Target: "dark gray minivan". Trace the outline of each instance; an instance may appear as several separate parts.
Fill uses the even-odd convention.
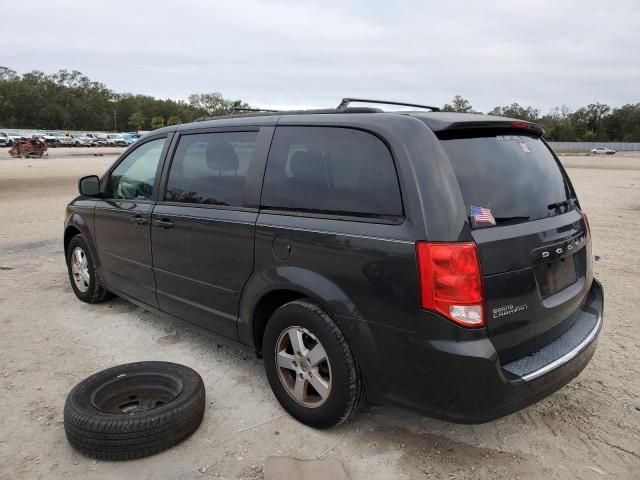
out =
[[[71,284],[78,298],[91,304],[116,294],[146,309],[176,317],[250,347],[264,357],[265,370],[276,398],[291,415],[310,426],[329,427],[350,417],[364,401],[398,404],[455,422],[483,422],[514,412],[554,392],[580,373],[592,357],[602,324],[603,290],[592,274],[590,227],[565,170],[543,139],[540,125],[502,117],[421,110],[392,112],[367,107],[353,108],[347,98],[336,110],[239,114],[165,128],[150,133],[126,150],[103,177],[86,177],[80,180],[80,195],[67,206],[64,243]]]

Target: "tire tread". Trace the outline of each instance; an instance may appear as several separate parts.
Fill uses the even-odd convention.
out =
[[[66,255],[67,264],[71,285],[74,292],[79,299],[90,304],[102,302],[114,296],[106,289],[95,266],[94,260],[86,240],[82,234],[76,234],[70,240],[67,248]],[[90,272],[93,282],[93,288],[88,296],[83,294],[77,290],[72,278],[70,260],[70,253],[76,245],[82,248],[89,259]]]
[[[205,389],[200,375],[193,392],[183,401],[174,406],[168,403],[155,415],[150,411],[145,412],[145,416],[126,415],[122,414],[120,419],[91,408],[81,408],[73,395],[84,395],[88,392],[80,393],[82,389],[74,388],[67,398],[64,408],[64,430],[69,443],[82,453],[90,457],[102,460],[126,460],[151,455],[172,447],[192,434],[199,426],[203,418],[206,404]]]
[[[325,428],[350,421],[366,402],[366,394],[365,387],[359,365],[344,335],[332,318],[320,304],[309,298],[302,298],[287,303],[278,308],[274,314],[275,315],[282,309],[294,307],[301,308],[307,311],[317,319],[320,320],[329,331],[333,341],[338,345],[342,358],[346,363],[348,380],[347,395],[347,401],[343,411],[339,414],[340,416],[332,421],[328,421],[321,423],[314,422],[311,417],[306,421],[298,415],[294,416],[305,423],[318,428]],[[269,323],[267,323],[267,330],[269,327]],[[289,413],[294,414],[294,412],[289,411]],[[287,409],[286,405],[282,405]]]

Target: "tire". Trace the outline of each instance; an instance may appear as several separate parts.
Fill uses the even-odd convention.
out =
[[[116,366],[92,375],[75,386],[66,399],[64,410],[64,426],[66,437],[72,446],[84,454],[93,458],[107,460],[124,460],[148,456],[172,447],[192,434],[201,424],[205,408],[205,386],[199,374],[187,366],[166,362],[145,361]]]
[[[266,373],[272,390],[278,401],[287,412],[302,423],[315,428],[328,428],[348,420],[355,414],[365,401],[364,386],[358,365],[344,336],[332,319],[321,307],[308,300],[297,300],[286,304],[277,309],[267,323],[263,340],[263,355]],[[321,354],[313,355],[318,343],[324,350],[326,360],[314,366]],[[277,365],[278,359],[288,366],[284,367]],[[294,347],[294,338],[302,339],[297,342],[298,348]],[[296,350],[303,354],[295,357]],[[317,389],[313,386],[318,384],[323,388]],[[302,387],[297,388],[298,382],[302,382]]]
[[[105,289],[96,271],[94,262],[86,241],[82,235],[78,234],[71,239],[66,251],[69,278],[72,288],[76,296],[82,301],[88,303],[98,303],[112,297],[111,293]],[[81,273],[74,268],[74,256],[79,248],[83,257],[86,261],[86,268]]]

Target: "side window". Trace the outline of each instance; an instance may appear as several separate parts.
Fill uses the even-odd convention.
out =
[[[400,216],[403,212],[398,180],[392,156],[384,143],[373,135],[356,129],[325,127],[277,127],[272,144],[265,174],[261,204],[266,208],[307,211],[321,213],[347,214],[369,216]]]
[[[129,154],[112,172],[107,190],[107,198],[120,199],[142,200],[151,198],[158,164],[166,139],[163,138],[150,141],[142,145]]]
[[[165,197],[165,201],[215,205],[243,206],[245,186],[247,174],[254,157],[254,152],[258,131],[251,132],[227,132],[184,135],[180,139],[170,169]]]

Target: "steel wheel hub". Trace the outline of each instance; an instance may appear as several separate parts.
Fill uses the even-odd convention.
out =
[[[122,374],[94,390],[91,394],[91,402],[98,409],[108,413],[125,414],[138,413],[157,408],[174,400],[182,392],[183,385],[180,379],[168,373],[160,372],[149,372],[129,375]]]
[[[299,404],[308,408],[314,408],[323,404],[329,397],[331,390],[331,369],[328,357],[324,348],[316,336],[303,327],[293,326],[285,329],[278,338],[275,351],[276,365],[280,381],[289,395]]]

